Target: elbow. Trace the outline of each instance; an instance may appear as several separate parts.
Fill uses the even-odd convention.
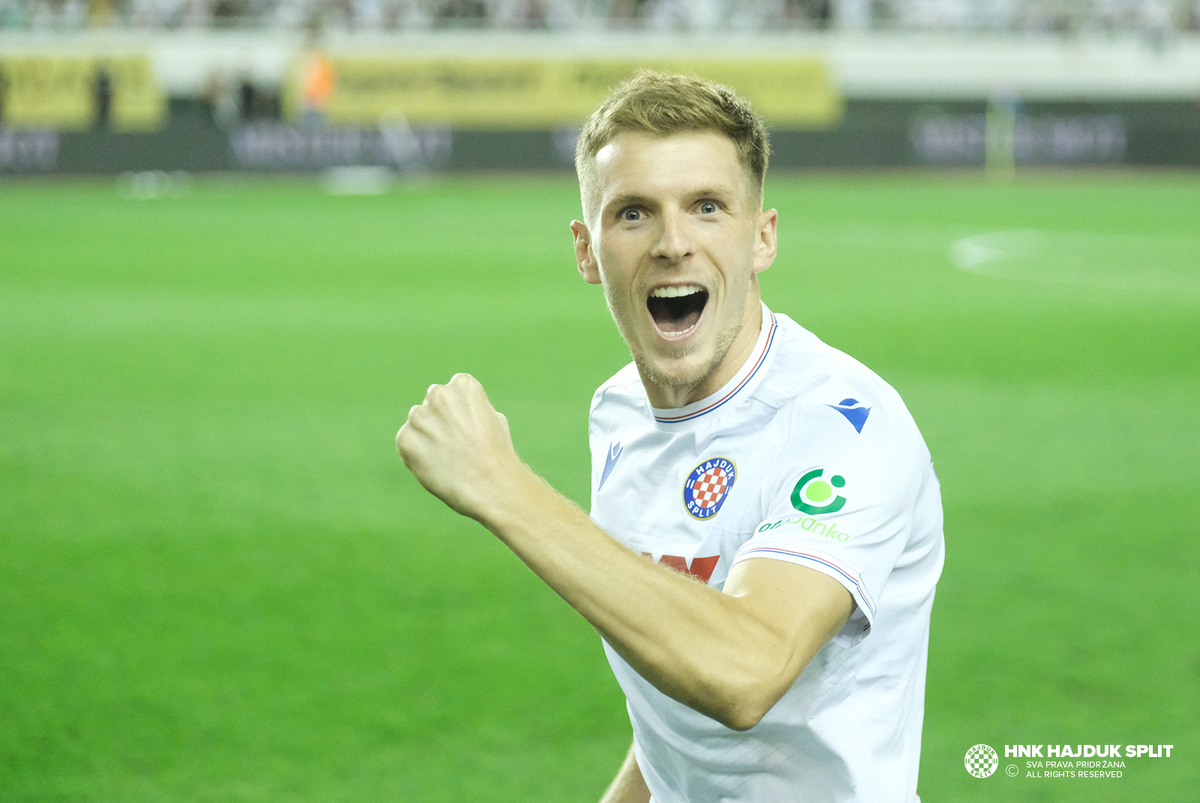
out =
[[[727,728],[739,732],[746,732],[756,726],[766,714],[766,710],[744,707],[718,718],[718,722]]]
[[[758,725],[787,689],[779,689],[773,684],[763,684],[756,687],[745,687],[729,693],[718,711],[709,715],[727,728],[739,732],[745,732]]]
[[[804,667],[797,667],[790,653],[785,659],[771,662],[770,666],[762,663],[744,673],[730,672],[731,677],[740,674],[740,680],[730,682],[728,675],[719,686],[715,684],[709,687],[716,692],[708,698],[714,705],[708,715],[729,729],[740,732],[748,731],[757,725],[789,690],[800,675]]]

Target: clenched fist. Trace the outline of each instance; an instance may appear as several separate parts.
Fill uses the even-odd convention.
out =
[[[526,469],[514,451],[506,418],[493,408],[481,384],[472,375],[460,373],[453,376],[446,385],[431,385],[422,404],[412,407],[406,421],[396,436],[397,449],[404,462],[424,487],[460,514],[479,519],[505,498],[505,487]]]

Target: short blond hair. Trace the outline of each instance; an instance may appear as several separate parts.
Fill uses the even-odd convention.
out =
[[[620,134],[630,132],[646,133],[664,137],[685,132],[714,132],[728,137],[735,147],[739,161],[746,170],[760,201],[769,157],[769,141],[764,123],[747,101],[730,88],[698,77],[642,70],[631,78],[620,84],[586,122],[577,141],[575,163],[582,194],[585,213],[594,200],[596,156],[601,149]]]

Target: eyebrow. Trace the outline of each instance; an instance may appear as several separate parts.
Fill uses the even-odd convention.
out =
[[[630,206],[647,206],[652,205],[650,198],[644,195],[630,193],[617,196],[612,199],[605,205],[604,209],[624,208]]]
[[[714,186],[697,191],[694,196],[697,200],[709,198],[719,200],[727,206],[733,206],[740,195],[735,188],[724,186]]]
[[[631,206],[653,206],[657,203],[648,196],[636,193],[627,193],[613,197],[604,207],[605,211],[612,209],[621,209]],[[695,200],[707,198],[712,198],[724,201],[737,196],[736,190],[730,187],[717,185],[703,188],[690,192],[688,196]]]
[[[701,189],[695,192],[695,196],[699,198],[706,197],[724,197],[735,194],[735,190],[727,186],[721,186],[719,185]]]

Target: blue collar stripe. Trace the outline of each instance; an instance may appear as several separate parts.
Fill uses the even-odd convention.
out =
[[[742,388],[746,386],[764,364],[771,347],[777,328],[775,317],[772,312],[766,344],[756,363],[746,377],[726,395],[702,409],[689,414],[674,417],[668,416],[654,416],[659,423],[679,423],[692,420],[715,410],[722,406],[734,397]]]

